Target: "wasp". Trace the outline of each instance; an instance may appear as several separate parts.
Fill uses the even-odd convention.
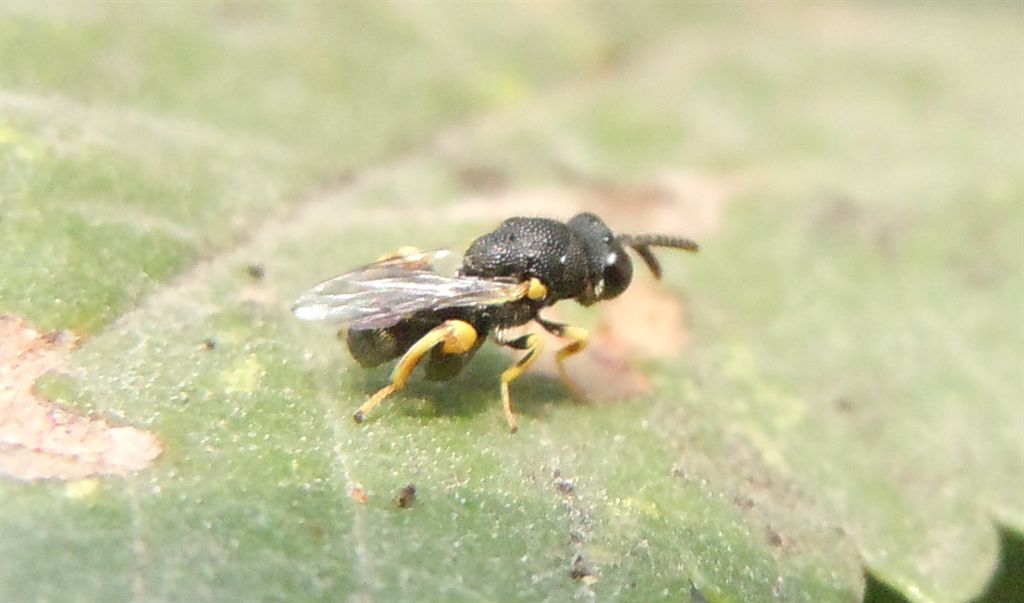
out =
[[[664,247],[696,252],[699,245],[686,238],[659,234],[617,235],[594,213],[580,213],[566,222],[545,218],[515,217],[504,220],[495,230],[472,241],[454,274],[446,275],[436,268],[437,261],[452,252],[448,250],[420,251],[407,248],[319,284],[300,297],[292,309],[299,319],[339,322],[352,357],[363,367],[374,367],[399,357],[388,383],[357,409],[352,418],[359,424],[384,399],[404,387],[415,369],[422,363],[427,380],[448,380],[459,373],[490,335],[500,344],[524,352],[499,378],[504,415],[512,432],[518,430],[508,385],[526,371],[542,352],[543,340],[535,333],[512,335],[510,329],[532,322],[567,342],[555,353],[560,378],[574,394],[579,391],[565,371],[564,360],[586,348],[589,333],[582,328],[547,320],[540,315],[542,310],[568,298],[586,306],[621,295],[632,281],[633,267],[627,248],[636,253],[657,279],[662,271],[651,247]]]

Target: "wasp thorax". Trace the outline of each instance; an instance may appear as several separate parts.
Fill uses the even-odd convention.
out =
[[[535,279],[547,290],[545,295],[530,294],[528,299],[549,303],[576,296],[587,277],[586,251],[580,240],[564,223],[549,219],[516,217],[504,221],[493,231],[476,239],[467,250],[459,273],[466,276],[485,277],[510,277],[526,281]]]

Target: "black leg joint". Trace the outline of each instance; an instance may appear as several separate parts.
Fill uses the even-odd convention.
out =
[[[549,321],[537,316],[535,319],[537,323],[541,325],[544,329],[558,337],[563,337],[565,328],[567,325],[555,322]]]
[[[532,334],[527,334],[508,341],[500,341],[501,344],[515,349],[524,350],[531,348],[530,341],[531,337],[535,336]]]

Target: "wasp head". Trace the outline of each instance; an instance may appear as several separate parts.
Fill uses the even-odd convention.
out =
[[[587,259],[590,287],[576,298],[584,305],[589,305],[597,301],[614,298],[622,293],[630,284],[633,272],[632,263],[623,246],[599,217],[591,213],[580,213],[568,221],[567,226],[582,238],[587,250]]]
[[[599,217],[591,213],[581,213],[572,218],[566,225],[584,240],[587,250],[587,259],[591,286],[576,298],[583,306],[617,297],[630,285],[633,273],[632,261],[626,252],[626,247],[632,248],[646,264],[657,279],[661,277],[661,267],[650,247],[668,247],[696,252],[699,245],[688,239],[660,234],[626,235],[615,235]]]

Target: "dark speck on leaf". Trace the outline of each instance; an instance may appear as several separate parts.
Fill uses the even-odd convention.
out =
[[[575,484],[574,480],[560,478],[556,478],[553,483],[557,490],[564,495],[568,496],[574,494]]]
[[[396,499],[396,503],[399,508],[408,508],[414,503],[416,495],[416,489],[413,484],[409,484],[401,489],[397,498]]]
[[[577,555],[574,561],[573,566],[570,572],[570,577],[574,580],[581,580],[589,576],[595,576],[593,569],[587,564],[582,555]]]
[[[42,336],[41,339],[45,344],[50,345],[58,345],[64,340],[65,336],[65,331],[61,330],[55,330],[47,333]]]
[[[207,350],[214,350],[216,347],[216,341],[212,338],[205,338],[202,343],[203,348]]]
[[[247,268],[247,272],[250,277],[254,280],[262,280],[265,275],[265,271],[264,267],[260,264],[250,264]]]

